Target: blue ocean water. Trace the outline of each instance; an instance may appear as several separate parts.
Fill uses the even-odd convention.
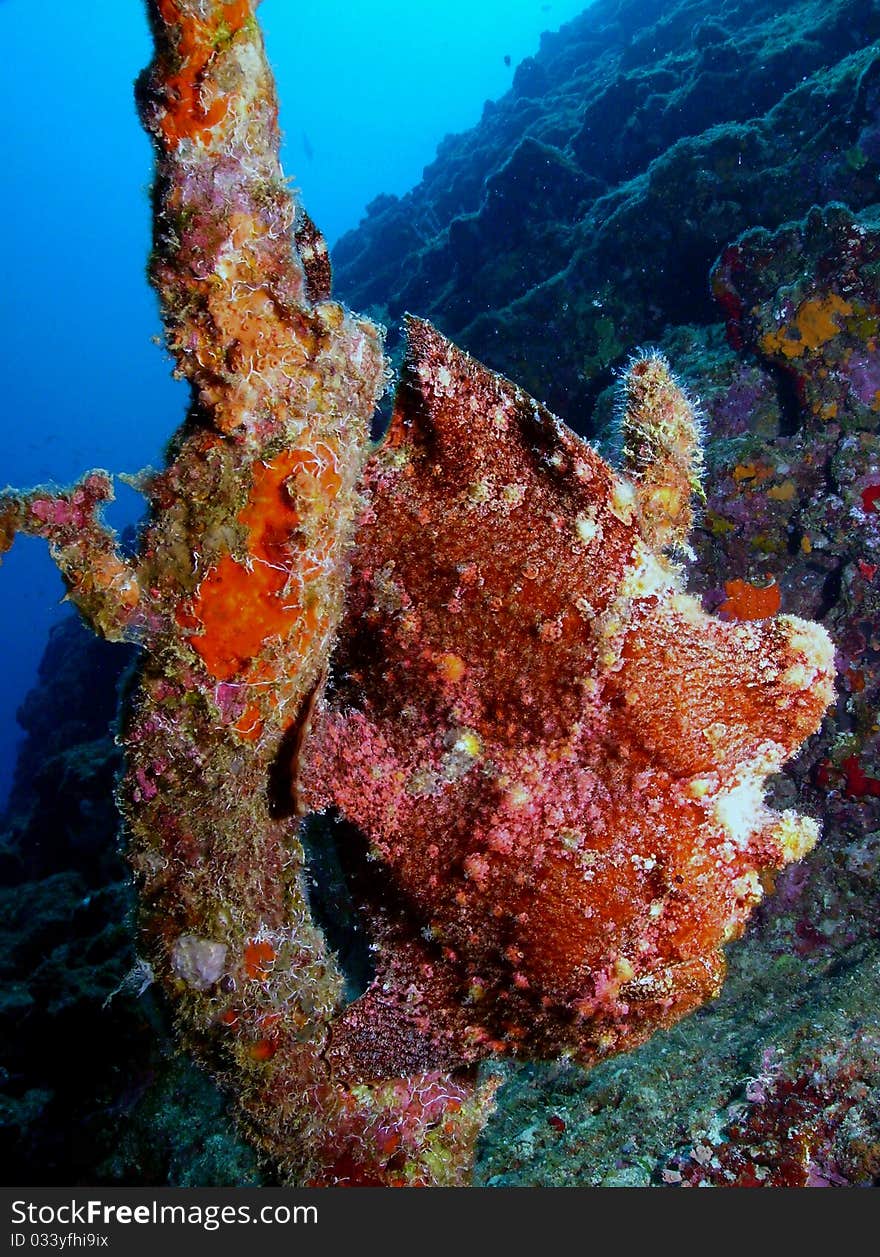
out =
[[[150,231],[148,193],[153,155],[134,111],[132,84],[150,56],[149,32],[142,0],[90,0],[88,7],[6,0],[0,6],[0,41],[8,53],[0,81],[0,164],[6,188],[0,202],[3,397],[0,484],[66,483],[93,466],[128,473],[159,462],[163,445],[185,413],[186,388],[170,379],[170,359],[154,341],[161,331],[155,302],[144,278]],[[278,84],[285,135],[284,164],[329,242],[357,223],[367,203],[380,193],[402,193],[415,183],[444,135],[476,124],[484,102],[506,92],[518,62],[536,50],[541,30],[554,29],[587,7],[582,0],[425,0],[416,6],[401,0],[265,0],[259,11]],[[9,789],[19,736],[14,713],[34,679],[49,627],[60,616],[63,588],[41,542],[20,538],[0,570],[0,807]],[[110,516],[117,528],[137,520],[142,505],[135,494],[121,486]]]

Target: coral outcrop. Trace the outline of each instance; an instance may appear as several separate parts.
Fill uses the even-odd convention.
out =
[[[682,585],[702,456],[694,410],[659,355],[638,356],[627,369],[623,408],[624,463],[619,473],[518,388],[476,364],[425,323],[409,322],[407,358],[388,437],[368,462],[367,425],[386,376],[379,330],[330,301],[326,247],[291,198],[278,167],[276,104],[251,3],[154,0],[157,58],[140,89],[141,111],[157,145],[153,274],[178,372],[193,383],[193,407],[162,472],[142,484],[152,509],[136,558],[128,559],[98,518],[111,481],[95,471],[70,491],[7,495],[0,508],[4,548],[18,530],[47,538],[81,612],[105,636],[142,645],[140,678],[122,729],[128,767],[120,794],[141,901],[142,944],[154,974],[173,1001],[185,1042],[237,1096],[245,1127],[288,1177],[315,1183],[463,1183],[494,1089],[473,1067],[494,1054],[597,1060],[637,1043],[718,992],[725,943],[737,936],[777,870],[812,848],[818,827],[791,809],[775,812],[763,804],[764,783],[817,727],[832,696],[833,658],[825,631],[793,616],[737,615],[744,593],[729,592],[728,622],[708,616]],[[376,948],[375,978],[348,1004],[339,967],[312,915],[295,815],[333,805],[362,833],[339,841]],[[329,656],[338,636],[331,689],[324,691]]]

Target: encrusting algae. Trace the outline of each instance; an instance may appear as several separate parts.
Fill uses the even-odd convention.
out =
[[[192,408],[161,473],[143,480],[151,510],[136,559],[123,557],[98,515],[113,491],[108,475],[93,471],[71,490],[7,494],[0,501],[0,549],[21,532],[46,537],[81,614],[105,637],[141,643],[141,682],[124,718],[127,772],[119,794],[141,899],[142,950],[175,1007],[183,1041],[235,1095],[245,1127],[289,1179],[303,1183],[451,1184],[467,1182],[475,1141],[492,1101],[492,1081],[479,1082],[476,1064],[492,1055],[568,1056],[585,1063],[634,1045],[718,992],[725,944],[742,930],[769,872],[805,854],[817,837],[813,821],[764,807],[763,784],[817,727],[833,693],[832,645],[821,627],[787,616],[731,624],[705,615],[682,581],[702,451],[694,411],[659,355],[636,357],[624,381],[624,466],[620,474],[530,398],[414,319],[390,432],[370,454],[368,424],[387,377],[380,330],[330,300],[327,247],[286,186],[278,160],[277,104],[259,29],[249,0],[151,0],[157,57],[138,90],[142,116],[157,146],[153,276],[178,374],[192,382]],[[364,993],[346,1005],[338,962],[310,915],[296,815],[333,807],[352,824],[348,855],[374,947],[376,975]]]

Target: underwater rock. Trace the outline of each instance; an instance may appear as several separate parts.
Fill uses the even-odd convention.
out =
[[[393,325],[410,309],[429,319],[463,348],[539,397],[576,430],[591,434],[592,402],[633,347],[661,337],[666,324],[716,319],[705,277],[718,252],[744,230],[758,224],[771,228],[805,213],[812,204],[840,199],[857,210],[875,201],[880,159],[878,89],[880,10],[875,0],[797,0],[781,9],[769,0],[734,0],[724,5],[724,27],[707,28],[718,6],[701,0],[646,5],[643,0],[600,0],[558,32],[544,36],[536,60],[547,87],[526,98],[514,92],[492,104],[474,130],[444,140],[418,186],[392,204],[374,203],[358,229],[342,237],[334,249],[337,291],[358,309],[376,308]],[[554,161],[508,178],[516,149],[542,146]],[[559,205],[554,165],[572,194]],[[499,215],[496,184],[504,185],[504,218]]]
[[[6,882],[42,877],[66,867],[77,867],[91,884],[100,884],[107,877],[107,864],[116,865],[116,854],[112,836],[118,825],[118,813],[113,800],[113,788],[122,760],[113,740],[122,676],[133,660],[133,651],[111,647],[86,630],[77,617],[70,616],[53,627],[40,665],[38,684],[26,697],[17,715],[26,736],[17,759],[13,785],[4,821],[9,832],[5,844]]]

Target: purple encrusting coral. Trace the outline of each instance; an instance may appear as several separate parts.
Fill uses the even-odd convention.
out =
[[[876,353],[870,353],[866,350],[854,350],[846,363],[845,373],[855,397],[864,405],[875,409],[880,397],[880,362]]]
[[[775,400],[775,391],[772,384],[764,374],[742,364],[726,388],[717,393],[711,393],[703,398],[703,406],[708,428],[711,432],[723,432],[731,437],[742,435],[752,430],[756,415],[767,409]]]

